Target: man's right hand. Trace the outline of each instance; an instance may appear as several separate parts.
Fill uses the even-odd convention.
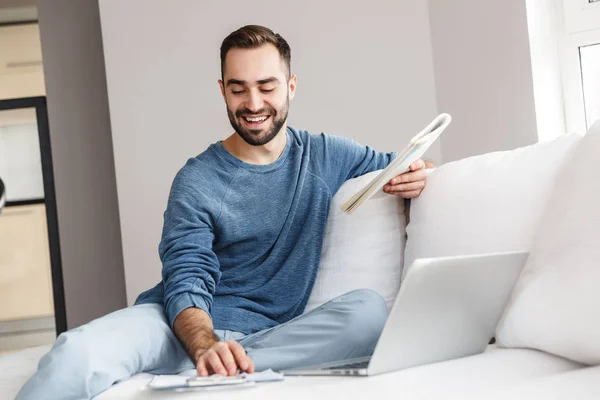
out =
[[[237,342],[233,340],[215,343],[209,349],[197,351],[195,355],[197,372],[199,376],[208,376],[214,374],[218,374],[226,376],[232,376],[238,374],[238,369],[244,372],[250,373],[254,373],[254,365],[252,361],[247,355],[243,347]]]
[[[173,325],[173,330],[185,349],[191,360],[195,361],[198,376],[206,376],[214,374],[226,375],[235,375],[239,370],[250,373],[254,373],[254,364],[240,344],[232,340],[221,342],[215,334],[211,318],[206,311],[196,308],[186,308],[176,318]]]

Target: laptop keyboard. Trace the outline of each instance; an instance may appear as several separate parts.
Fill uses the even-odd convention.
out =
[[[369,364],[369,360],[365,360],[365,361],[341,365],[325,368],[326,369],[360,369],[367,368]]]

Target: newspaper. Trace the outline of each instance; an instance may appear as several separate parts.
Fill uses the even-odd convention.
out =
[[[340,209],[347,214],[351,214],[367,200],[377,194],[385,194],[382,189],[392,178],[400,174],[408,171],[411,164],[415,161],[423,156],[427,150],[447,127],[450,123],[452,118],[449,114],[444,113],[437,116],[431,123],[415,136],[411,139],[405,149],[394,158],[394,160],[373,179],[341,205]]]

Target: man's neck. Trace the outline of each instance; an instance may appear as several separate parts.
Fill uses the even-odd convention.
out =
[[[244,141],[236,132],[222,142],[222,144],[228,152],[237,158],[249,164],[262,165],[267,165],[276,161],[284,151],[287,143],[287,127],[285,124],[276,136],[267,144],[260,146],[253,146]]]

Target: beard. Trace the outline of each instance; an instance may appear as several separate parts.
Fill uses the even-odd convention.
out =
[[[227,105],[227,112],[229,119],[231,125],[237,134],[248,144],[254,146],[261,146],[266,144],[275,138],[287,120],[289,108],[289,98],[286,98],[286,102],[282,108],[278,110],[271,107],[263,108],[257,111],[252,111],[246,108],[239,109],[234,114]],[[253,115],[268,115],[269,117],[266,122],[270,122],[270,127],[257,129],[251,129],[245,128],[242,124],[242,115],[250,116]]]

